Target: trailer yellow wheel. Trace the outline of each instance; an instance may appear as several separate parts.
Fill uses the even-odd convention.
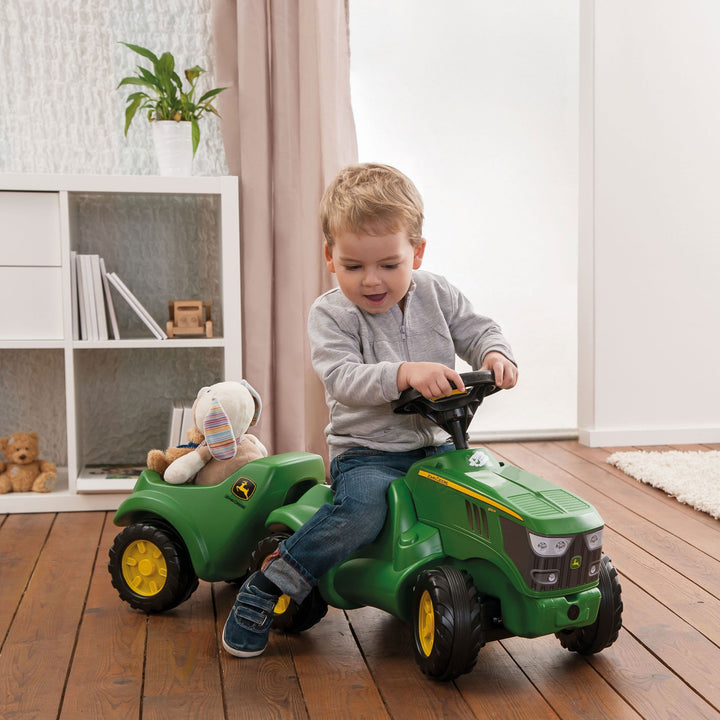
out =
[[[140,539],[129,544],[122,556],[122,571],[125,581],[136,593],[145,597],[150,597],[158,594],[165,585],[167,574],[167,564],[161,550],[151,541]]]
[[[482,642],[480,608],[472,578],[466,572],[447,566],[423,571],[419,577],[414,590],[413,629],[415,656],[422,672],[438,680],[450,680],[471,670],[475,664]]]
[[[148,522],[132,524],[117,535],[109,552],[110,559],[108,566],[113,585],[118,591],[121,598],[135,608],[150,613],[167,610],[185,601],[198,586],[198,581],[184,545],[171,529]]]

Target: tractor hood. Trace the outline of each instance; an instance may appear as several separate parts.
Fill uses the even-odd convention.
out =
[[[423,461],[412,468],[408,477],[412,477],[413,495],[417,505],[425,505],[422,498],[427,497],[427,510],[437,512],[438,504],[463,498],[471,518],[476,506],[484,512],[522,524],[530,530],[542,534],[574,534],[602,527],[603,521],[593,506],[567,490],[519,468],[499,462],[484,448],[453,451],[439,456],[431,462]],[[425,512],[418,506],[418,513],[421,517]]]

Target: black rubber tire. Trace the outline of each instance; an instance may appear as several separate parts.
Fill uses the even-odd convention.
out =
[[[321,595],[316,585],[299,605],[289,597],[283,596],[276,609],[271,627],[278,632],[295,633],[303,632],[316,624],[327,614],[328,605]],[[249,574],[260,569],[265,561],[278,547],[283,540],[290,537],[292,533],[288,532],[277,532],[261,540],[256,547],[251,556]]]
[[[612,645],[618,637],[622,624],[622,617],[623,605],[621,597],[621,588],[617,572],[608,556],[603,554],[601,561],[598,586],[601,594],[601,602],[595,622],[585,627],[561,631],[556,634],[563,647],[583,655],[589,655],[597,653]]]
[[[113,585],[118,591],[120,597],[134,608],[147,613],[159,613],[177,606],[189,598],[198,586],[198,581],[185,546],[169,528],[147,522],[129,525],[117,535],[110,550],[108,567]],[[142,591],[137,591],[138,585],[134,589],[130,575],[133,571],[133,555],[137,549],[149,544],[157,550],[150,564],[164,563],[163,574],[158,573],[154,567],[148,578],[159,577],[161,585],[156,589],[136,575],[134,579],[143,584]]]
[[[414,589],[413,614],[413,633],[415,657],[423,673],[436,680],[445,681],[453,679],[472,670],[477,660],[478,653],[483,644],[480,622],[480,607],[475,586],[469,573],[447,566],[423,571],[419,577]]]

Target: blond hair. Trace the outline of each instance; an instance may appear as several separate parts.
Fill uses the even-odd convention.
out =
[[[422,242],[423,203],[421,195],[411,180],[398,170],[388,165],[367,163],[349,166],[342,170],[327,188],[321,202],[321,224],[327,245],[332,248],[336,234],[343,232],[367,232],[373,234],[381,232],[397,232],[402,229],[407,230],[409,239],[413,246],[417,246]]]

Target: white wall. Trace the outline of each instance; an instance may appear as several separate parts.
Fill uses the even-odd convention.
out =
[[[473,422],[474,437],[572,434],[577,426],[577,282],[578,6],[563,0],[453,0],[352,0],[350,4],[351,84],[361,161],[381,161],[398,166],[414,180],[425,199],[427,251],[423,268],[444,274],[470,296],[477,310],[498,320],[512,344],[521,370],[518,388],[489,399]]]
[[[202,92],[214,86],[213,77],[214,57],[211,27],[211,0],[108,0],[93,3],[74,0],[0,0],[0,66],[2,70],[2,109],[0,113],[0,172],[43,173],[153,174],[158,172],[150,126],[143,111],[138,113],[125,138],[123,133],[127,88],[116,89],[121,77],[132,74],[138,64],[148,65],[145,60],[118,43],[124,41],[146,47],[158,54],[171,50],[180,71],[198,64],[208,71],[198,83]],[[200,145],[192,166],[194,175],[215,175],[228,174],[218,118],[210,117],[202,125]]]
[[[717,211],[720,194],[720,5],[714,0],[602,0],[583,0],[581,43],[581,255],[580,422],[581,440],[592,445],[611,445],[720,442],[720,222]]]

